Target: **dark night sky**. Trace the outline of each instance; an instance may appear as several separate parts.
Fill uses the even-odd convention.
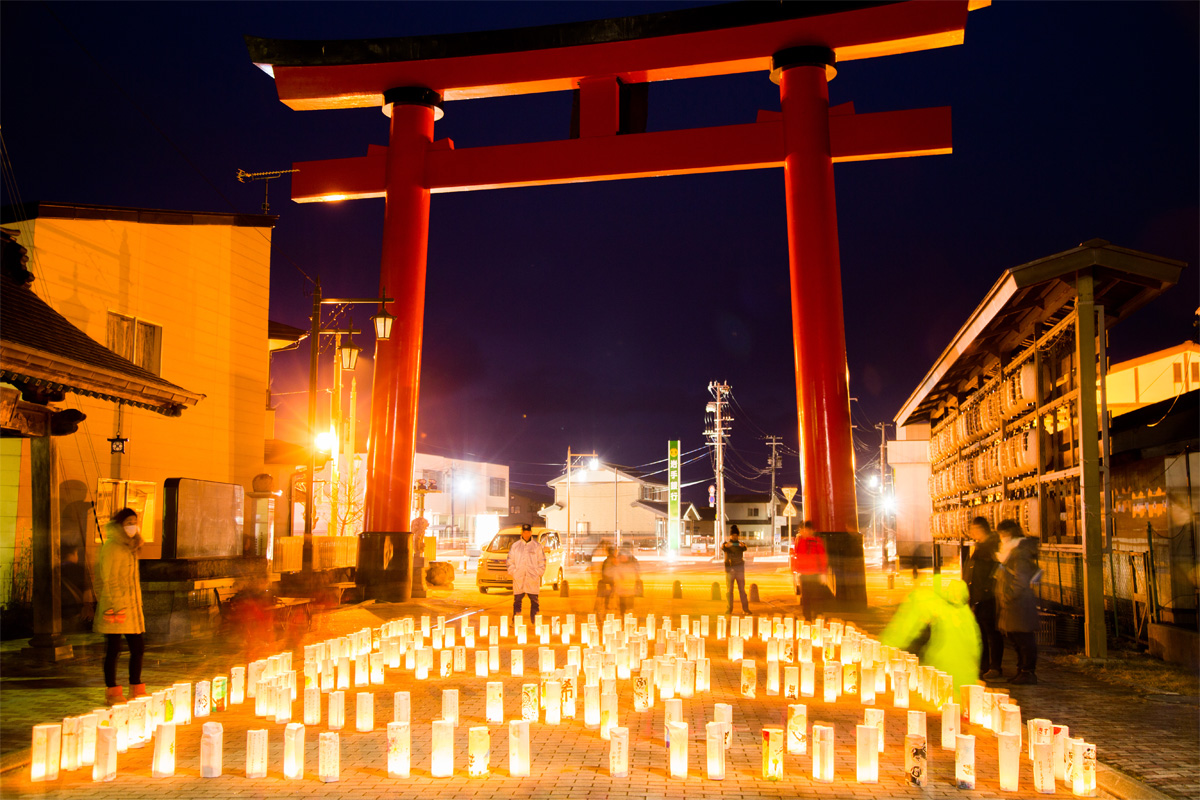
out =
[[[954,113],[954,155],[840,165],[837,185],[851,390],[861,440],[860,466],[874,454],[872,422],[890,419],[1003,269],[1097,238],[1189,262],[1182,284],[1112,332],[1115,361],[1188,339],[1198,294],[1198,43],[1196,3],[1023,3],[1005,3],[970,14],[965,46],[844,64],[831,87],[832,102],[854,101],[859,112],[951,105]],[[777,433],[796,446],[782,171],[764,171],[434,196],[432,207],[420,430],[423,450],[510,463],[514,483],[545,481],[569,446],[634,466],[662,458],[667,438],[681,438],[684,451],[700,447],[708,381],[726,380],[743,409],[733,427],[742,480],[766,461],[760,432]],[[292,161],[361,155],[369,143],[386,144],[386,119],[377,109],[294,113],[279,103],[271,80],[249,63],[242,34],[287,38],[358,38],[497,29],[667,10],[696,3],[137,3],[9,3],[0,7],[3,135],[22,199],[192,210],[258,212],[262,186],[237,184],[234,173],[288,168]],[[307,275],[320,275],[327,294],[368,296],[377,290],[383,200],[297,206],[282,180],[275,185],[271,318],[307,328]],[[435,133],[460,147],[566,137],[571,97],[564,93],[448,104]],[[651,86],[650,129],[659,130],[753,121],[757,109],[779,109],[777,87],[757,73]],[[274,387],[281,394],[305,388],[306,357],[276,357]],[[304,394],[279,395],[281,435],[300,438],[291,421],[304,416]],[[705,458],[685,469],[684,481],[703,481]],[[369,389],[370,360],[358,369],[361,395]],[[783,474],[795,481],[797,461],[789,456]]]

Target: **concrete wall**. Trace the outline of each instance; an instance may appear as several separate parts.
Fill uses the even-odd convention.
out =
[[[162,326],[161,378],[207,396],[196,406],[185,410],[181,418],[167,418],[152,412],[69,394],[64,405],[80,409],[88,416],[77,434],[58,440],[63,503],[94,501],[101,479],[143,480],[155,488],[154,517],[145,521],[144,532],[151,539],[142,557],[155,559],[160,554],[163,480],[176,476],[239,484],[249,489],[254,475],[264,471],[265,396],[268,383],[267,322],[270,268],[270,229],[202,224],[149,224],[130,221],[45,218],[20,223],[20,241],[30,249],[35,293],[100,344],[106,344],[109,311]],[[126,456],[111,455],[108,439],[116,434],[118,423],[128,442]],[[94,559],[97,533],[94,522],[85,530],[89,560]]]
[[[922,560],[930,558],[932,550],[932,540],[929,523],[932,510],[929,485],[931,470],[929,459],[929,425],[922,424],[902,427],[898,432],[898,440],[887,442],[887,460],[893,471],[893,483],[895,502],[894,523],[896,554],[904,565],[911,564],[914,557]]]

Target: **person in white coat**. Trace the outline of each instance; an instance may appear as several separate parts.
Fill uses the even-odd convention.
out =
[[[540,543],[533,536],[530,524],[524,524],[521,531],[521,538],[512,545],[507,556],[507,571],[513,581],[514,603],[513,616],[520,616],[523,598],[528,594],[530,601],[530,616],[532,621],[539,612],[539,593],[546,566],[545,554]]]

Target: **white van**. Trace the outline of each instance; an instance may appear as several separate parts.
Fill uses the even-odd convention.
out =
[[[492,588],[512,590],[512,579],[507,570],[507,558],[509,550],[513,544],[521,535],[521,526],[514,526],[501,529],[483,549],[478,560],[477,575],[477,585],[481,593],[486,593]],[[546,563],[542,584],[549,582],[556,591],[563,580],[563,564],[564,554],[557,532],[541,527],[533,527],[532,536],[538,539],[544,551]]]

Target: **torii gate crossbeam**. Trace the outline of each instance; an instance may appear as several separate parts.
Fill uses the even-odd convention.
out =
[[[851,104],[829,108],[827,83],[837,62],[960,44],[969,10],[987,0],[914,0],[898,3],[813,1],[800,3],[738,3],[610,20],[475,34],[340,42],[289,42],[246,37],[252,59],[274,76],[281,101],[293,108],[309,110],[380,105],[391,118],[388,147],[369,147],[365,157],[297,163],[292,198],[301,202],[370,197],[387,198],[380,284],[395,298],[393,336],[376,347],[365,530],[380,533],[409,531],[419,385],[430,193],[752,169],[784,167],[803,498],[806,515],[827,535],[839,602],[850,608],[866,605],[861,538],[858,531],[833,171],[833,162],[950,153],[951,145],[948,107],[856,115]],[[766,70],[780,87],[782,113],[761,112],[752,124],[649,133],[630,133],[621,115],[623,94],[631,83]],[[444,101],[570,89],[579,91],[579,137],[562,141],[460,149],[432,135]]]

